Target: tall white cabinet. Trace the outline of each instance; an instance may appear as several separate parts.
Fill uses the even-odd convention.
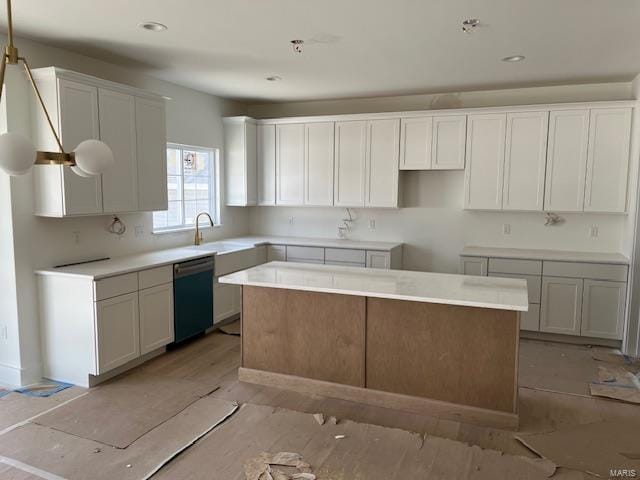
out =
[[[226,204],[230,206],[247,206],[256,205],[257,201],[257,128],[254,120],[247,117],[230,117],[224,119],[224,134],[225,144],[224,149],[225,163],[225,188]]]
[[[334,169],[334,122],[319,122],[315,123],[305,124],[304,155],[304,204],[312,206],[333,206],[334,187],[333,183]]]
[[[305,124],[276,125],[276,204],[281,205],[302,205],[304,201],[305,129]]]
[[[275,125],[263,125],[261,124],[257,126],[257,147],[256,151],[257,157],[257,201],[258,205],[276,205],[276,130]]]
[[[86,178],[76,175],[69,167],[53,166],[36,166],[34,170],[34,203],[36,215],[56,217],[121,213],[143,210],[163,210],[167,209],[166,194],[166,136],[164,102],[159,96],[129,87],[53,67],[34,70],[34,76],[54,125],[66,151],[73,151],[80,142],[89,139],[100,139],[110,146],[114,154],[115,165],[101,176]],[[32,106],[33,136],[38,149],[56,151],[58,147],[41,110],[34,102]],[[151,102],[155,107],[152,123],[139,119],[138,102]],[[140,200],[147,191],[164,191],[164,196],[148,203]],[[140,174],[142,157],[144,175]]]

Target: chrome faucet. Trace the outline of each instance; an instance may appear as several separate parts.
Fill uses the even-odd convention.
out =
[[[199,230],[199,220],[200,216],[204,215],[208,217],[211,227],[213,227],[214,223],[211,216],[206,212],[201,212],[196,216],[195,223],[196,231],[195,229],[195,234],[194,245],[200,245],[202,242],[201,233]]]

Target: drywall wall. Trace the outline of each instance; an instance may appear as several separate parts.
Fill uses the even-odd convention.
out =
[[[544,248],[588,251],[623,252],[627,215],[564,214],[564,223],[545,228],[543,213],[472,212],[463,210],[463,172],[401,172],[401,183],[404,209],[367,209],[355,210],[358,219],[349,235],[354,239],[401,241],[405,243],[404,256],[404,267],[408,269],[443,272],[458,272],[459,255],[464,245]],[[286,116],[352,113],[365,113],[377,111],[405,111],[435,108],[495,106],[604,100],[627,100],[632,98],[631,83],[604,84],[549,87],[437,95],[422,95],[338,101],[252,105],[248,107],[249,115],[262,118]],[[250,223],[252,233],[331,236],[337,236],[337,227],[345,214],[343,209],[321,208],[253,207],[251,212]],[[594,225],[598,227],[598,237],[590,237],[590,228]],[[502,234],[505,223],[510,229],[510,235]],[[375,229],[370,228],[370,221],[375,221]]]
[[[105,256],[120,256],[125,254],[184,245],[192,241],[192,232],[158,235],[152,235],[152,213],[129,214],[120,216],[128,227],[125,235],[119,236],[107,233],[106,228],[110,220],[110,216],[66,219],[39,218],[33,216],[33,188],[31,175],[11,179],[12,222],[15,248],[16,281],[18,288],[19,325],[24,332],[20,337],[20,359],[14,359],[14,364],[20,368],[22,379],[38,377],[40,369],[40,346],[38,330],[37,297],[34,269],[41,267]],[[27,56],[32,68],[55,66],[146,89],[168,97],[166,114],[168,141],[206,147],[223,149],[222,116],[242,114],[245,106],[135,73],[127,69],[28,40],[17,39],[21,54]],[[221,208],[222,227],[204,231],[206,240],[248,233],[248,212],[241,208]],[[9,110],[9,116],[21,117],[29,110],[26,95],[20,104]],[[25,78],[18,76],[11,81],[24,84]],[[136,227],[143,232],[136,236]],[[4,320],[0,319],[0,332]]]
[[[626,336],[623,344],[625,353],[636,356],[640,356],[640,235],[638,235],[638,225],[640,225],[640,211],[639,207],[640,195],[638,188],[640,169],[640,126],[640,110],[636,108],[633,121],[634,132],[631,156],[632,160],[630,172],[630,183],[635,186],[636,194],[630,197],[630,213],[625,225],[624,246],[625,250],[629,252],[632,262],[628,303]],[[634,98],[640,101],[640,73],[632,83],[632,94]]]

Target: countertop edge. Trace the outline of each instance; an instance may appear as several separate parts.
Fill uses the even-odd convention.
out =
[[[500,310],[523,312],[528,312],[528,306],[518,306],[503,304],[488,304],[484,302],[478,302],[459,300],[441,299],[429,297],[419,297],[406,295],[352,290],[348,290],[290,285],[281,285],[264,282],[259,282],[239,281],[227,278],[224,276],[219,278],[219,282],[227,284],[258,287],[287,289],[292,290],[346,295],[397,300],[418,302],[457,306],[462,306]]]
[[[629,266],[631,262],[626,256],[620,253],[592,252],[581,252],[565,251],[561,250],[535,253],[528,252],[527,249],[522,249],[522,252],[513,252],[509,250],[518,250],[515,248],[505,247],[504,251],[501,247],[465,246],[459,255],[470,257],[483,257],[513,259],[532,260],[587,263],[603,263]]]

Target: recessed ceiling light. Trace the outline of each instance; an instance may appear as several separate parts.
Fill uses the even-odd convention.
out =
[[[151,21],[149,22],[143,22],[138,25],[139,27],[149,31],[158,32],[167,30],[169,28],[165,25],[157,22],[153,22]]]
[[[503,62],[518,62],[524,60],[526,57],[522,55],[513,55],[515,56],[510,56],[503,58],[502,59]]]
[[[282,77],[275,75],[271,76],[266,77],[266,80],[272,82],[276,82],[282,80]]]

